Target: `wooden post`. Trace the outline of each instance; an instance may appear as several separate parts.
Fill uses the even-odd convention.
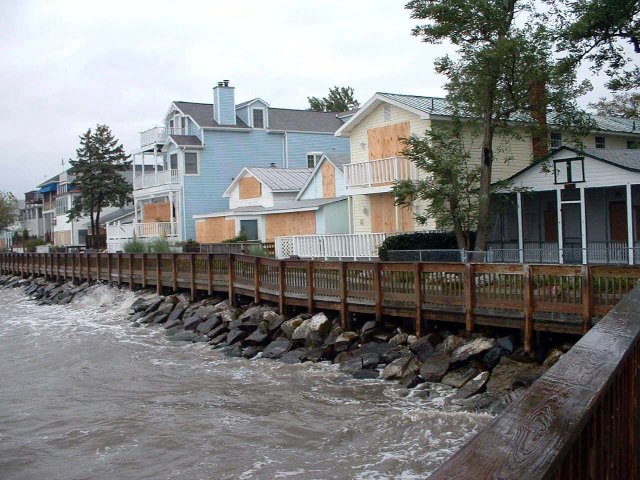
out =
[[[523,302],[524,324],[524,341],[525,351],[530,354],[533,353],[532,339],[533,333],[533,320],[534,304],[533,285],[531,269],[531,265],[523,265]]]
[[[118,261],[118,265],[117,274],[118,285],[121,285],[122,267],[122,254],[123,253],[119,252],[117,254]]]
[[[375,294],[375,319],[376,323],[381,323],[382,321],[383,290],[382,285],[382,280],[381,273],[380,262],[377,261],[373,263],[374,268],[373,271],[373,286]]]
[[[213,258],[212,254],[208,253],[207,254],[207,292],[210,297],[213,293],[213,275],[212,262]]]
[[[279,262],[279,298],[278,296],[279,304],[279,311],[280,315],[284,316],[286,311],[285,296],[285,288],[286,290],[285,284],[286,280],[285,269],[285,263],[282,259]]]
[[[90,282],[91,280],[91,254],[89,253],[84,255],[86,256],[87,269],[87,281]]]
[[[474,329],[474,315],[473,311],[474,307],[475,289],[474,265],[470,263],[465,263],[465,305],[466,309],[465,322],[465,328],[467,333],[472,333]]]
[[[581,267],[581,287],[582,313],[582,333],[586,334],[589,330],[591,326],[591,321],[593,309],[592,291],[591,282],[591,269],[589,265],[583,265]]]
[[[177,269],[176,258],[178,254],[173,252],[172,257],[172,270],[173,290],[175,292],[177,292],[178,288],[177,273]]]
[[[129,288],[130,290],[134,290],[134,262],[135,254],[130,252],[129,257],[129,268],[128,266],[129,274]]]
[[[156,253],[156,291],[157,295],[161,295],[162,293],[162,284],[161,263],[161,255],[160,253]]]
[[[260,257],[256,256],[254,258],[254,302],[257,304],[261,303],[260,302]]]
[[[195,258],[195,254],[191,252],[189,257],[190,263],[190,289],[191,301],[195,301],[197,296],[196,285],[196,279]]]
[[[422,292],[421,269],[421,265],[419,262],[415,264],[414,275],[415,304],[415,331],[416,337],[420,338],[422,335]]]
[[[346,274],[347,270],[346,266],[346,262],[339,262],[340,268],[339,273],[340,277],[339,281],[340,295],[340,315],[341,327],[343,331],[347,331],[349,327],[348,316],[347,291],[347,287]]]
[[[146,270],[146,258],[147,254],[146,253],[142,253],[141,274],[142,275],[141,282],[142,288],[145,289],[147,285]]]
[[[64,277],[66,281],[66,279],[68,274],[67,271],[67,258],[68,254],[65,254],[64,259]]]
[[[101,260],[101,256],[100,252],[97,252],[96,255],[97,279],[98,282],[102,281],[101,280],[101,266],[100,264]]]
[[[313,313],[313,300],[314,290],[313,261],[307,261],[307,294],[308,298],[307,301],[308,311],[310,314]]]
[[[233,263],[234,255],[230,253],[228,255],[228,296],[230,305],[234,306],[235,303],[234,298],[234,282]]]
[[[111,253],[107,253],[107,265],[108,275],[107,279],[109,284],[111,284],[112,280],[112,265],[111,261],[112,255]]]

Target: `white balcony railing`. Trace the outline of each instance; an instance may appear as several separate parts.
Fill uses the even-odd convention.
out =
[[[288,258],[292,256],[297,256],[301,258],[313,258],[336,259],[348,258],[357,259],[370,259],[378,257],[378,248],[389,234],[381,233],[373,233],[369,234],[333,234],[280,237],[275,238],[276,258]]]
[[[360,188],[366,188],[386,186],[390,187],[398,180],[418,180],[418,169],[411,161],[403,157],[392,157],[388,158],[349,164],[344,166],[345,181],[347,189]]]
[[[131,223],[129,224],[121,224],[117,222],[111,224],[107,224],[106,229],[108,252],[115,252],[122,251],[125,243],[135,237],[144,241],[156,238],[163,237],[172,242],[178,241],[178,230],[176,222]]]
[[[180,184],[179,170],[175,169],[166,170],[134,176],[133,183],[134,189],[137,189],[162,185],[175,184]]]
[[[157,144],[161,144],[165,142],[169,135],[185,135],[185,129],[176,127],[154,127],[140,133],[141,137],[141,146],[144,147],[150,145]]]

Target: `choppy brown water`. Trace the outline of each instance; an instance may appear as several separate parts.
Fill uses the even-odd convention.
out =
[[[180,344],[168,341],[161,329],[131,328],[125,314],[134,294],[103,286],[93,288],[91,294],[68,306],[36,306],[19,290],[0,290],[0,479],[114,479],[125,480],[148,479],[410,479],[426,477],[490,417],[442,410],[442,397],[420,398],[389,382],[353,380],[343,376],[333,366],[322,364],[287,365],[264,359],[251,360],[228,358],[204,344]]]

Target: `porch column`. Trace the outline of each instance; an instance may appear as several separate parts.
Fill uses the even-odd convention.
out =
[[[145,163],[144,152],[141,152],[140,157],[141,155],[141,181],[142,179],[141,186],[144,187],[145,187],[145,175],[144,177],[145,169]]]
[[[633,214],[632,193],[631,184],[627,183],[626,186],[626,193],[627,227],[628,254],[628,261],[629,265],[634,265],[634,252],[633,245],[634,247],[633,234]]]
[[[518,239],[519,261],[520,263],[524,263],[524,253],[523,230],[523,217],[522,196],[522,192],[517,192],[517,210],[518,232]]]
[[[154,174],[155,178],[154,178],[156,186],[158,184],[157,179],[158,170],[157,167],[157,146],[154,146]]]
[[[136,155],[134,154],[132,154],[132,181],[134,186],[135,186],[136,180],[136,163],[135,158],[136,160]]]
[[[586,220],[586,193],[584,188],[579,188],[580,196],[580,203],[581,225],[581,237],[582,259],[583,265],[588,263],[587,241]]]
[[[563,238],[562,215],[562,209],[561,190],[559,187],[556,191],[557,214],[558,238],[558,259],[560,264],[563,264]]]
[[[174,225],[175,225],[174,206],[174,194],[170,192],[169,196],[170,208],[170,234],[172,238],[175,234],[175,230]]]

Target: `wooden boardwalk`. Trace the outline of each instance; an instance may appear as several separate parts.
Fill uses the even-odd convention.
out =
[[[249,296],[256,302],[267,301],[276,303],[282,313],[291,305],[311,310],[337,310],[346,329],[350,313],[373,314],[378,321],[384,316],[414,319],[416,335],[421,335],[430,321],[461,322],[470,333],[478,325],[520,329],[524,331],[525,347],[531,351],[533,332],[540,331],[579,334],[586,333],[598,318],[606,314],[640,280],[640,267],[632,266],[615,267],[602,266],[432,263],[280,260],[236,254],[197,254],[57,253],[39,254],[0,253],[0,269],[5,273],[40,275],[59,280],[67,279],[104,281],[144,288],[155,287],[158,291],[188,289],[193,299],[201,292],[211,295],[219,291],[233,299],[235,295]]]

